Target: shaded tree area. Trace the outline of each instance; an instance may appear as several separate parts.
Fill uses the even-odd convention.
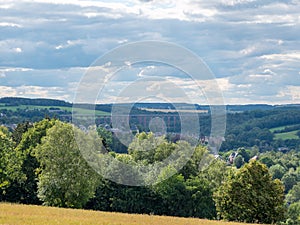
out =
[[[216,212],[212,195],[216,187],[221,184],[226,172],[227,168],[224,162],[216,160],[210,155],[206,147],[198,146],[193,155],[186,165],[178,173],[173,166],[166,167],[160,174],[158,178],[161,182],[146,186],[132,187],[119,184],[103,179],[96,191],[95,197],[90,200],[86,208],[107,211],[116,211],[130,213],[146,213],[160,215],[166,215],[192,217],[209,218],[211,219],[216,217]],[[172,143],[161,137],[156,137],[151,133],[140,133],[129,146],[129,155],[127,155],[126,160],[137,164],[148,165],[165,160],[181,146],[188,146],[188,143]],[[117,158],[124,158],[124,155],[112,154]],[[200,162],[204,164],[200,167]],[[169,176],[170,172],[174,175]],[[209,164],[204,167],[205,163]]]
[[[6,201],[17,202],[29,204],[41,204],[41,202],[37,196],[37,175],[40,165],[36,158],[34,154],[34,149],[37,145],[41,143],[42,137],[46,136],[47,129],[55,125],[55,120],[44,119],[42,121],[35,123],[32,127],[27,124],[20,124],[13,134],[13,137],[20,143],[16,145],[14,151],[16,153],[20,162],[20,168],[19,173],[22,174],[18,177],[12,177],[10,181],[10,186],[6,189],[4,199]],[[25,132],[20,140],[20,130],[24,130]]]

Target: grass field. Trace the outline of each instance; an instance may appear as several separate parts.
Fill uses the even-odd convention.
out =
[[[291,125],[278,127],[271,128],[270,131],[272,132],[280,130],[283,130],[284,128],[293,127],[299,125],[300,125],[300,124],[293,124],[295,125]]]
[[[293,131],[281,133],[277,133],[273,134],[276,136],[274,138],[278,140],[279,139],[285,140],[292,139],[299,139],[299,137],[295,134],[299,131],[297,130],[295,130]],[[285,129],[286,128],[293,127],[298,125],[300,124],[294,124],[296,125],[283,126],[277,127],[270,129],[270,132],[280,131]]]
[[[299,137],[295,134],[299,131],[297,130],[295,131],[287,132],[283,133],[279,133],[275,134],[275,137],[273,138],[278,139],[286,140],[291,139],[299,139]]]
[[[149,225],[244,225],[241,223],[231,223],[227,222],[203,220],[192,218],[184,218],[160,216],[127,214],[117,213],[110,213],[106,212],[82,210],[57,208],[40,206],[30,206],[14,204],[0,203],[0,225],[35,225],[39,224],[46,225],[78,225]]]
[[[30,110],[39,109],[47,109],[49,110],[51,108],[59,108],[60,110],[64,110],[68,112],[72,112],[72,107],[54,106],[39,106],[29,105],[11,106],[5,106],[4,104],[0,104],[0,109],[5,109],[15,111],[18,109],[26,109]],[[76,108],[75,112],[79,114],[88,115],[89,115],[94,112],[92,111],[88,109]],[[98,116],[104,116],[111,115],[108,113],[103,111],[97,110],[95,110],[95,115]]]

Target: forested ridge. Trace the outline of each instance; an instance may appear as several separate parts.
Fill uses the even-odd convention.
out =
[[[114,164],[107,163],[103,165],[105,173],[115,173],[117,184],[94,171],[83,157],[74,136],[81,137],[86,146],[95,151],[94,158],[104,158],[109,156],[123,163],[136,166],[138,178],[140,168],[162,162],[173,153],[179,152],[178,158],[184,159],[185,150],[193,148],[187,141],[177,139],[172,136],[158,136],[142,127],[125,151],[119,151],[120,145],[113,131],[106,126],[100,124],[94,132],[87,132],[76,127],[67,121],[61,121],[58,115],[44,114],[34,118],[26,117],[13,128],[0,126],[0,200],[29,204],[41,204],[53,206],[134,213],[206,218],[255,223],[300,224],[300,165],[299,132],[300,116],[298,106],[285,106],[250,110],[228,113],[225,139],[218,155],[211,154],[209,145],[202,143],[197,145],[192,156],[181,170],[176,170],[176,164],[167,166],[158,174],[159,183],[152,183],[145,186],[128,186],[121,184],[128,178],[125,171],[118,171]],[[3,117],[8,120],[19,114],[17,109],[11,110],[6,108],[1,111]],[[207,120],[202,130],[204,137],[209,129],[209,115],[200,115]],[[151,179],[151,174],[144,179]],[[32,111],[27,109],[24,113]],[[39,113],[42,109],[36,109]],[[288,136],[292,132],[294,136]],[[32,101],[27,104],[33,105]]]

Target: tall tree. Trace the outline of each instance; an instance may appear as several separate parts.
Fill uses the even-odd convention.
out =
[[[38,197],[47,205],[63,207],[82,208],[90,198],[94,195],[98,182],[99,178],[95,171],[91,168],[83,157],[78,147],[75,137],[82,137],[82,141],[89,142],[90,139],[86,138],[86,134],[79,129],[74,127],[70,124],[60,122],[56,122],[54,126],[47,131],[47,135],[43,138],[41,143],[35,150],[36,156],[41,166],[41,173],[39,174],[38,191]]]
[[[251,222],[252,223],[256,222],[263,223],[275,223],[284,219],[285,208],[284,203],[284,189],[282,183],[277,179],[273,181],[266,166],[253,159],[250,163],[246,164],[240,169],[229,176],[227,181],[215,192],[214,197],[218,214],[220,218],[231,221]]]
[[[287,216],[288,218],[286,222],[287,225],[300,225],[300,201],[298,202],[296,202],[290,205],[288,211]]]
[[[56,124],[56,120],[45,119],[35,123],[30,129],[30,125],[25,123],[25,126],[20,126],[20,130],[25,130],[29,128],[25,133],[22,134],[22,137],[20,141],[20,132],[18,131],[14,132],[13,137],[19,143],[15,149],[18,155],[20,155],[22,159],[21,168],[21,172],[24,179],[16,179],[12,180],[10,187],[6,190],[7,201],[15,202],[19,202],[29,204],[41,204],[41,203],[37,196],[37,170],[40,166],[40,165],[35,156],[33,151],[36,146],[41,143],[41,139],[46,135],[47,130]]]
[[[101,136],[103,145],[107,151],[111,151],[113,146],[113,138],[112,133],[105,128],[100,126],[97,129],[98,134]]]
[[[1,189],[5,188],[9,183],[8,178],[7,170],[8,158],[8,152],[12,150],[12,146],[11,141],[7,136],[5,133],[4,127],[0,127],[0,190],[2,193]]]
[[[21,171],[22,160],[21,156],[15,151],[14,147],[15,143],[13,141],[11,137],[11,135],[6,128],[1,126],[0,129],[0,201],[3,200],[8,201],[9,199],[9,195],[8,191],[11,187],[13,179],[14,180],[18,180],[20,181],[24,179],[24,175],[23,177]]]
[[[28,131],[29,128],[33,127],[33,125],[27,121],[27,122],[22,123],[18,124],[16,128],[13,132],[12,134],[12,138],[16,145],[18,145],[21,141],[24,133]]]

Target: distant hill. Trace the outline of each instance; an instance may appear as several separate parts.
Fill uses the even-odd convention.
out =
[[[24,105],[41,106],[72,107],[73,105],[72,103],[61,100],[54,99],[34,98],[36,99],[17,97],[4,97],[0,99],[0,104],[4,104],[6,106],[17,106]],[[136,109],[140,108],[157,109],[189,109],[206,110],[210,111],[210,106],[208,105],[191,104],[183,103],[136,103],[132,105],[136,108]],[[300,104],[273,105],[263,104],[249,104],[245,105],[226,105],[226,110],[229,112],[240,112],[256,110],[262,110],[283,109],[293,109],[297,108],[300,109]],[[113,104],[96,104],[96,110],[102,110],[100,111],[110,112]],[[92,106],[89,104],[80,104],[84,108],[88,108]],[[132,104],[129,103],[119,104],[121,105],[128,106]]]
[[[3,97],[5,98],[0,98],[0,103],[2,103],[6,105],[7,106],[13,106],[26,105],[45,106],[58,106],[71,107],[72,105],[73,104],[62,100],[50,99],[45,99],[41,98],[35,99],[26,98],[16,97]]]

